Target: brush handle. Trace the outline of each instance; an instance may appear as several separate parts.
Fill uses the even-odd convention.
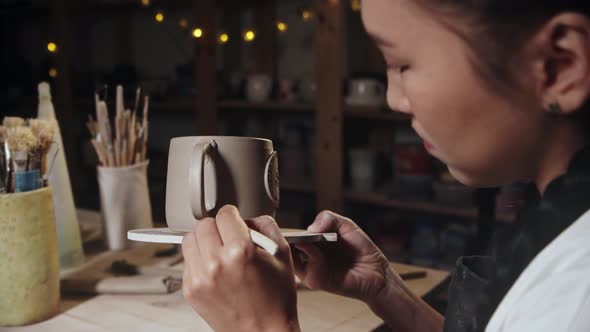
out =
[[[277,253],[278,249],[278,244],[268,237],[264,235],[263,234],[251,229],[249,229],[250,236],[253,242],[259,246],[273,256]]]

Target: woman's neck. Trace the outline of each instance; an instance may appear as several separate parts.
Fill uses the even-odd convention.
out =
[[[543,194],[551,182],[562,174],[566,173],[569,163],[577,152],[589,143],[588,139],[573,121],[567,121],[567,123],[561,123],[553,127],[551,132],[548,133],[548,141],[541,157],[538,169],[534,178],[538,191]]]

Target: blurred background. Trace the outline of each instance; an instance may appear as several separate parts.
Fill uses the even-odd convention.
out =
[[[163,224],[168,146],[171,137],[190,135],[227,135],[271,138],[279,155],[281,203],[277,219],[282,227],[307,227],[321,210],[330,209],[351,217],[363,228],[392,260],[450,270],[458,256],[468,253],[473,254],[485,247],[493,229],[511,221],[515,210],[522,204],[524,188],[518,184],[502,188],[472,190],[456,182],[442,164],[428,155],[410,125],[410,118],[387,108],[385,104],[385,68],[382,57],[365,33],[360,16],[360,1],[220,0],[49,0],[1,0],[0,5],[0,36],[2,71],[0,78],[0,111],[2,116],[34,117],[37,109],[37,82],[50,81],[61,128],[77,206],[89,209],[100,209],[96,172],[97,159],[91,146],[85,123],[94,110],[95,91],[113,103],[116,84],[125,86],[127,104],[132,105],[136,87],[150,95],[149,186],[154,220]]]

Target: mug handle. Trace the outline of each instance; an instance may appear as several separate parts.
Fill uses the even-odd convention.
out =
[[[279,179],[278,166],[278,156],[277,151],[273,151],[268,158],[265,166],[264,177],[264,182],[266,194],[273,203],[276,209],[279,207],[280,197]]]
[[[202,143],[196,144],[193,148],[190,168],[189,172],[190,202],[193,215],[197,220],[208,217],[210,212],[216,208],[218,202],[217,187],[217,170],[214,153],[218,148],[217,144],[214,140],[208,143]],[[206,197],[205,182],[205,160],[212,163],[213,176],[212,177],[213,184],[211,192]],[[206,159],[207,155],[210,158]]]

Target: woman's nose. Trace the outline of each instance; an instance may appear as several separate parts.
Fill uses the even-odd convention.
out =
[[[387,103],[390,108],[395,111],[407,114],[411,114],[411,107],[409,99],[398,89],[392,88],[388,88],[387,95]]]

